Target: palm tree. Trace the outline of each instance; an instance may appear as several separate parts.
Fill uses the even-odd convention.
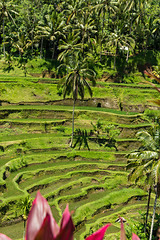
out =
[[[57,47],[60,39],[65,39],[66,37],[64,33],[65,24],[64,17],[62,13],[59,13],[55,10],[53,10],[51,14],[49,14],[45,15],[45,19],[44,20],[39,22],[39,26],[37,26],[37,31],[38,35],[42,38],[46,38],[50,40],[52,43],[52,59],[54,58],[57,52]],[[45,21],[45,25],[44,23]]]
[[[66,23],[67,25],[71,23],[74,23],[74,21],[77,17],[82,16],[82,11],[84,3],[84,1],[82,0],[73,0],[69,1],[69,2],[66,9],[63,10],[63,14],[65,15],[66,19]]]
[[[15,32],[15,36],[17,33],[17,38],[16,42],[13,38],[12,41],[12,46],[19,50],[19,55],[22,59],[23,57],[23,55],[28,48],[32,45],[32,41],[28,39],[25,32],[20,31],[16,33]]]
[[[59,53],[58,60],[63,61],[67,61],[69,56],[73,54],[73,53],[81,50],[81,45],[82,44],[78,43],[79,39],[78,34],[79,36],[78,32],[76,35],[73,30],[72,32],[69,33],[66,41],[65,41],[61,39],[60,42],[58,49],[63,52]]]
[[[134,29],[132,34],[135,36],[136,48],[140,49],[144,48],[147,36],[146,33],[148,33],[148,15],[146,11],[147,6],[148,2],[148,0],[133,0],[134,4],[134,14],[133,19],[134,25]]]
[[[126,49],[127,49],[127,56],[126,60],[128,60],[129,49],[132,50],[133,50],[134,46],[135,46],[135,42],[133,38],[124,34],[122,34],[120,29],[118,29],[116,30],[110,34],[108,44],[109,46],[113,46],[113,47],[115,50],[114,64],[114,68],[115,68],[116,62],[116,58],[120,50],[122,51]]]
[[[109,20],[110,14],[112,13],[116,13],[117,8],[116,4],[117,4],[115,1],[111,0],[99,0],[95,6],[96,10],[98,11],[98,15],[101,16],[102,16],[102,33],[103,33],[105,22],[106,17],[107,19],[107,13],[108,15],[108,22]]]
[[[160,83],[160,76],[158,71],[155,73],[151,71],[153,70],[150,69],[148,69],[144,71],[144,75],[145,73],[150,79],[154,79],[155,80],[159,83]],[[154,84],[152,82],[148,82],[147,80],[147,84],[148,83],[153,87],[160,93],[160,88],[159,88]],[[155,99],[151,101],[155,103],[159,106],[160,106],[160,100],[159,99]]]
[[[78,99],[78,95],[83,99],[84,99],[85,89],[85,87],[88,91],[91,97],[92,97],[92,90],[88,81],[89,80],[91,81],[94,86],[95,84],[95,72],[92,70],[88,68],[88,66],[87,59],[84,59],[80,58],[80,56],[79,52],[75,52],[77,53],[72,53],[68,58],[68,59],[67,63],[59,65],[59,70],[63,68],[67,69],[66,70],[66,75],[59,84],[62,85],[63,91],[63,96],[64,98],[68,95],[72,94],[73,100],[73,104],[72,123],[72,130],[71,141],[70,146],[72,147],[73,142],[74,128],[74,113],[76,100]]]
[[[85,49],[87,48],[87,51],[90,47],[92,49],[93,42],[95,42],[95,35],[97,32],[97,30],[95,28],[95,21],[91,16],[91,8],[86,8],[88,7],[84,8],[83,9],[83,13],[82,18],[79,18],[77,23],[74,29],[75,33],[79,33],[80,41],[81,42],[82,56],[84,58]]]
[[[20,32],[17,33],[17,40],[12,39],[12,47],[15,47],[19,52],[19,62],[20,66],[24,70],[25,78],[27,73],[26,65],[28,58],[28,50],[32,45],[32,41],[27,38],[26,33],[20,31]],[[15,34],[16,36],[16,33]]]
[[[152,221],[151,225],[150,234],[149,240],[152,240],[152,236],[153,232],[154,223],[156,208],[157,200],[160,195],[160,176],[159,178],[160,172],[160,160],[157,165],[156,163],[156,165],[153,169],[152,172],[153,174],[154,172],[153,177],[155,180],[155,186],[154,184],[155,194],[156,194],[155,197],[154,205],[153,210]]]
[[[152,220],[150,233],[150,237],[149,240],[153,239],[152,238],[153,229],[154,223],[155,214],[157,199],[160,194],[160,159],[158,163],[156,166],[155,166],[153,171],[152,172],[154,173],[155,185],[155,192],[156,194],[154,204]],[[150,78],[153,79],[155,79],[159,84],[160,82],[159,72],[153,73],[152,70],[148,69],[143,72]],[[160,89],[154,84],[150,82],[147,82],[151,85],[159,92],[160,92]],[[153,100],[151,101],[153,102],[160,106],[160,100],[158,99]],[[156,133],[156,139],[158,139],[157,144],[158,142],[158,147],[160,143],[159,135],[159,131],[157,135]],[[159,153],[158,156],[159,158]],[[159,148],[158,150],[160,150]],[[159,122],[158,123],[159,125]]]
[[[145,228],[145,233],[147,224],[149,210],[151,191],[152,185],[157,186],[160,173],[159,171],[160,167],[159,150],[160,152],[160,125],[158,121],[155,126],[153,126],[151,134],[150,132],[144,131],[138,132],[137,135],[138,140],[141,141],[142,144],[138,150],[131,153],[127,156],[128,158],[127,169],[131,169],[131,171],[129,175],[128,174],[128,179],[135,182],[142,181],[143,178],[149,187],[148,192],[148,199],[146,215]],[[155,205],[156,207],[157,191],[157,187],[154,189],[156,190],[156,194]],[[154,212],[152,220],[154,223],[155,207],[153,212]]]
[[[12,0],[10,1],[9,1],[4,0],[0,1],[0,14],[2,18],[2,22],[3,36],[3,53],[5,58],[5,18],[10,18],[13,22],[15,24],[14,18],[13,18],[12,14],[18,14],[15,10],[14,12],[15,5],[14,5]]]

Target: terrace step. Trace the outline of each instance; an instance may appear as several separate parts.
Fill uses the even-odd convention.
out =
[[[50,125],[54,126],[63,125],[67,122],[67,120],[63,120],[59,119],[55,120],[47,119],[30,119],[32,118],[28,119],[29,118],[22,119],[23,118],[19,119],[0,119],[0,125],[4,125],[4,124],[8,123],[10,128],[12,128],[14,126],[27,125],[31,126],[32,125],[41,125],[39,124],[48,126]]]
[[[13,100],[2,101],[1,104],[8,104],[8,106],[0,106],[0,146],[4,149],[0,153],[0,180],[1,185],[0,200],[0,211],[3,205],[7,210],[5,214],[0,213],[0,218],[1,222],[6,222],[8,218],[15,220],[16,204],[30,193],[31,198],[35,197],[37,190],[41,188],[41,193],[47,198],[51,206],[55,206],[52,210],[58,221],[67,202],[69,202],[70,210],[74,211],[74,218],[77,228],[76,240],[84,239],[84,236],[98,227],[101,223],[110,222],[118,229],[115,220],[119,215],[127,214],[127,217],[131,213],[135,218],[134,210],[140,209],[144,211],[144,198],[148,192],[135,188],[127,179],[128,172],[125,170],[126,162],[125,154],[131,150],[138,147],[140,143],[134,138],[137,131],[150,128],[150,124],[143,119],[143,114],[137,112],[141,112],[148,106],[143,103],[130,105],[130,97],[135,98],[137,91],[131,87],[125,87],[128,94],[123,103],[123,108],[127,111],[118,111],[118,98],[111,99],[114,94],[111,97],[107,84],[94,88],[95,98],[82,101],[77,101],[77,105],[75,111],[75,127],[91,130],[91,120],[94,124],[99,120],[103,122],[104,126],[108,124],[112,124],[121,129],[121,133],[117,141],[118,151],[107,148],[102,148],[93,142],[89,143],[91,151],[71,149],[68,143],[71,132],[72,106],[73,101],[70,99],[62,100],[57,94],[56,98],[49,95],[46,98],[46,88],[49,93],[52,85],[54,92],[56,88],[51,80],[41,84],[38,79],[30,79],[29,84],[34,90],[30,92],[33,95],[29,98],[17,99],[18,103],[13,103]],[[20,82],[15,83],[16,79],[12,79],[13,86],[19,86],[22,91],[26,91],[26,86],[23,82],[23,78]],[[140,92],[146,94],[154,94],[153,90],[139,87]],[[40,86],[45,89],[38,95],[33,86]],[[101,98],[99,91],[106,94],[106,98]],[[4,84],[11,85],[6,78]],[[20,132],[15,132],[17,128],[24,131]],[[23,214],[18,210],[17,217]],[[83,224],[84,222],[87,228],[85,230]],[[3,81],[0,86],[3,88]],[[19,234],[17,238],[22,238]],[[111,109],[112,105],[115,109]],[[117,91],[118,86],[115,86]]]

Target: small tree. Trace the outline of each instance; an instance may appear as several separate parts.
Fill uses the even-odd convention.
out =
[[[89,81],[94,85],[95,85],[95,78],[96,74],[93,70],[89,69],[87,60],[86,58],[82,60],[80,52],[76,52],[67,56],[68,60],[69,61],[64,64],[59,65],[59,70],[63,68],[64,69],[66,74],[62,80],[60,81],[59,86],[61,86],[63,90],[63,97],[69,96],[72,95],[73,99],[73,105],[72,124],[72,130],[71,141],[70,146],[73,147],[74,126],[74,118],[75,104],[78,98],[78,94],[83,100],[86,88],[92,98],[92,90],[90,86]]]
[[[104,125],[99,119],[96,124],[91,123],[93,127],[93,133],[96,137],[96,142],[101,146],[112,148],[113,146],[118,152],[118,149],[116,145],[116,138],[120,133],[120,132],[119,128],[115,127],[113,124],[109,124],[104,127]]]
[[[160,145],[160,125],[158,120],[157,122],[153,127],[151,132],[150,133],[146,131],[141,131],[137,133],[137,138],[141,141],[141,145],[139,149],[127,155],[128,159],[127,165],[127,169],[131,169],[131,171],[129,175],[128,174],[128,179],[135,182],[135,183],[139,181],[145,180],[148,186],[148,199],[146,215],[145,227],[144,231],[146,232],[147,221],[149,212],[151,190],[154,185],[154,187],[156,195],[153,214],[150,238],[151,239],[153,228],[153,224],[154,220],[156,203],[158,195],[158,191],[160,171],[160,161],[159,157]]]
[[[32,203],[32,201],[29,195],[23,199],[20,200],[17,204],[17,208],[19,208],[22,212],[22,216],[24,223],[24,233],[23,238],[24,240],[25,232],[26,223],[28,216]]]

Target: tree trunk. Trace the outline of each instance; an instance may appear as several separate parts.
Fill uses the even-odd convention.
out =
[[[104,29],[104,13],[103,11],[103,16],[102,17],[103,21],[102,26],[102,37],[100,41],[101,41],[101,49],[100,58],[100,62],[102,62],[102,41]]]
[[[83,35],[82,42],[82,57],[84,60],[84,37]]]
[[[41,39],[41,46],[40,53],[40,57],[42,60],[43,50],[43,36]]]
[[[144,233],[146,233],[147,224],[148,220],[149,210],[150,203],[151,191],[151,186],[149,187],[148,196],[147,209],[146,213],[145,226]]]
[[[52,59],[54,59],[55,55],[55,42],[53,42],[53,50],[52,55]]]
[[[33,53],[33,48],[34,50],[33,42],[34,36],[33,31],[35,30],[32,29],[31,37],[32,41],[31,50],[32,48],[32,55]]]
[[[118,52],[118,45],[117,43],[116,50],[116,51],[114,59],[114,68],[112,69],[115,69],[116,65],[116,59]]]
[[[4,30],[5,20],[3,15],[3,49],[4,59],[5,57],[5,28]]]
[[[71,138],[70,147],[74,146],[73,145],[73,141],[74,131],[74,115],[75,105],[76,99],[74,99],[73,107],[72,118],[72,133]]]
[[[114,65],[113,69],[115,69],[116,63],[116,61],[117,49],[114,57]]]
[[[155,190],[156,194],[155,198],[153,211],[152,220],[150,232],[150,235],[149,240],[152,240],[152,236],[154,223],[155,213],[157,201],[158,196],[157,187],[157,185]]]
[[[129,53],[129,48],[127,51],[127,55],[126,60],[128,63]]]

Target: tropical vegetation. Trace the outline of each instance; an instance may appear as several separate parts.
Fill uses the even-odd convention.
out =
[[[142,239],[159,239],[159,216],[155,211],[159,209],[160,183],[160,165],[159,152],[160,137],[159,108],[152,104],[160,104],[159,98],[160,68],[160,33],[159,29],[160,1],[150,0],[65,0],[0,0],[0,140],[0,227],[3,228],[6,224],[22,222],[25,226],[27,220],[26,239],[33,240],[49,239],[56,240],[64,239],[73,240],[73,230],[78,239],[102,239],[106,229],[110,226],[110,238],[120,236],[120,240],[126,240],[124,225],[125,219],[121,217],[116,218],[122,214],[129,219],[129,224]],[[64,209],[66,202],[70,203],[73,210],[74,226],[68,208]],[[33,203],[30,213],[31,202],[36,193],[37,189],[41,189],[47,201],[38,193]],[[139,208],[145,216],[145,222],[138,221],[137,213]],[[140,240],[131,228],[127,237],[136,240]],[[0,239],[8,239],[15,238],[15,233],[9,238],[5,235],[0,234]],[[47,200],[52,207],[56,220],[53,219]],[[118,222],[121,222],[121,232],[118,236]],[[62,217],[60,228],[56,222]],[[125,157],[126,153],[128,158],[127,167]],[[148,192],[148,203],[146,207],[147,190]],[[23,235],[17,232],[17,238]],[[154,122],[149,121],[149,114]],[[111,221],[112,225],[104,225]]]
[[[159,1],[150,0],[146,1],[141,0],[137,1],[112,0],[108,1],[100,0],[85,1],[71,0],[64,1],[58,0],[54,1],[50,0],[45,0],[35,1],[25,0],[21,1],[17,0],[0,0],[0,13],[1,23],[0,27],[1,35],[0,41],[1,51],[1,56],[7,57],[8,54],[13,57],[19,57],[21,61],[25,61],[36,56],[42,58],[50,58],[62,61],[67,54],[68,56],[79,49],[82,53],[82,58],[84,58],[89,54],[102,63],[104,63],[105,56],[114,56],[114,66],[120,63],[115,59],[119,57],[122,66],[124,57],[127,62],[130,55],[145,50],[159,50],[159,43],[160,39],[159,28],[159,17],[160,5]]]

